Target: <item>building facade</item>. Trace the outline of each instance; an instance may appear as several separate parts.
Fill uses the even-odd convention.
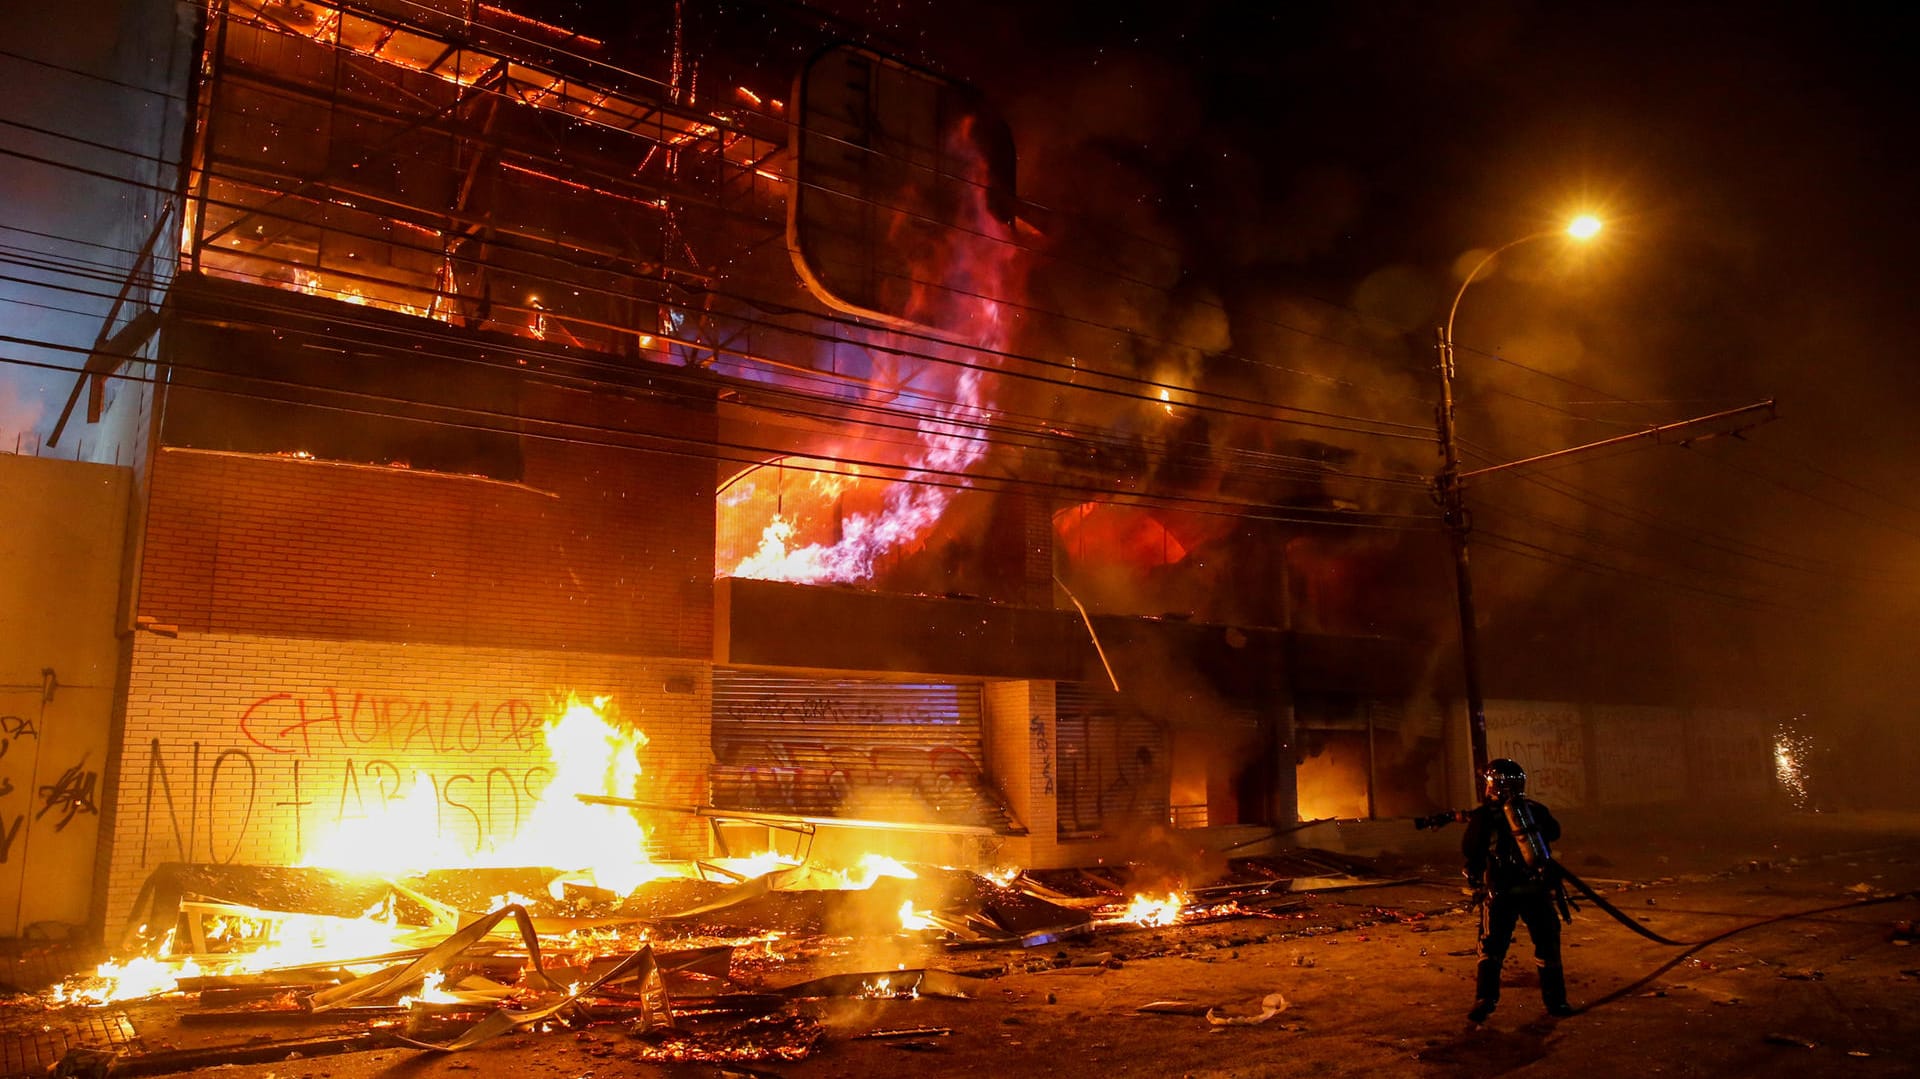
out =
[[[636,788],[653,855],[688,859],[805,837],[815,855],[883,852],[953,864],[1053,866],[1143,856],[1183,829],[1231,846],[1302,818],[1422,813],[1466,797],[1465,739],[1436,652],[1404,625],[1368,635],[1347,560],[1299,527],[1214,518],[1135,487],[1136,467],[1097,431],[1022,420],[1015,383],[1082,389],[1018,348],[1010,150],[965,90],[869,51],[832,46],[838,28],[803,24],[776,35],[692,4],[626,12],[597,27],[548,16],[539,2],[234,0],[197,9],[179,207],[157,256],[173,268],[149,346],[102,353],[90,381],[117,379],[131,434],[113,719],[101,728],[98,842],[88,921],[116,933],[154,867],[172,861],[297,865],[328,834],[420,798],[440,838],[477,852],[513,834],[548,793],[545,727],[571,696],[608,699],[615,723],[646,736]],[[1721,755],[1766,753],[1741,720],[1518,703],[1493,715],[1494,747],[1525,745],[1578,800],[1667,790]],[[1675,756],[1648,749],[1677,737],[1687,765],[1673,783],[1645,781]],[[1158,422],[1172,403],[1136,402]]]

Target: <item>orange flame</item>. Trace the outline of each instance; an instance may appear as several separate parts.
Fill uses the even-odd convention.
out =
[[[903,930],[914,931],[934,930],[940,928],[927,914],[917,911],[912,900],[906,900],[898,911]]]
[[[608,719],[609,697],[585,702],[570,693],[560,715],[544,724],[544,741],[554,775],[532,813],[511,838],[476,851],[468,849],[455,837],[442,834],[439,824],[439,795],[426,775],[417,775],[411,789],[374,815],[344,822],[332,833],[311,845],[301,864],[368,872],[413,872],[436,866],[498,867],[540,865],[586,875],[595,886],[627,894],[644,882],[677,872],[654,864],[646,852],[646,831],[627,809],[582,803],[579,793],[632,798],[641,773],[639,752],[648,742],[643,732],[623,730]]]
[[[887,483],[880,508],[841,515],[835,538],[796,545],[795,523],[776,510],[761,535],[760,549],[731,567],[719,566],[721,574],[804,583],[865,581],[873,578],[877,561],[889,552],[908,550],[926,541],[959,488],[970,486],[969,473],[985,456],[991,408],[985,375],[1012,341],[1002,299],[1014,293],[1020,264],[1011,231],[989,209],[984,161],[978,163],[979,176],[968,176],[960,213],[969,219],[959,227],[935,228],[905,212],[893,215],[889,239],[915,253],[916,272],[902,312],[915,323],[952,333],[965,344],[936,343],[921,335],[874,333],[869,402],[916,415],[917,446],[903,464],[900,478]],[[953,159],[964,163],[978,157],[968,144],[969,130],[954,131]]]
[[[1143,893],[1133,896],[1118,920],[1151,927],[1170,926],[1180,921],[1182,910],[1189,900],[1184,893],[1173,891],[1161,897]]]

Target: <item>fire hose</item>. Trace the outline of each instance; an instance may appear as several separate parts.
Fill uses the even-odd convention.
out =
[[[1677,941],[1662,935],[1646,927],[1595,892],[1593,888],[1557,861],[1550,864],[1555,880],[1570,883],[1597,907],[1634,932],[1650,940],[1664,945],[1680,947],[1688,946],[1694,942]]]
[[[1570,884],[1596,906],[1624,926],[1645,938],[1667,946],[1684,947],[1694,942],[1676,941],[1647,928],[1597,893],[1593,888],[1557,860],[1545,855],[1537,868],[1552,883],[1563,920],[1571,922],[1564,885]],[[1436,828],[1457,821],[1465,821],[1469,815],[1466,811],[1448,810],[1414,820],[1416,829]],[[1485,933],[1485,904],[1482,902],[1482,937]]]

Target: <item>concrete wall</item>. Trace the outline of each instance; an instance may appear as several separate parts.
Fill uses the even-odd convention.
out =
[[[1697,796],[1748,800],[1767,796],[1775,791],[1772,727],[1752,714],[1728,710],[1702,709],[1693,712],[1685,734],[1691,784]]]
[[[1509,758],[1519,763],[1528,775],[1528,793],[1553,807],[1577,807],[1588,803],[1586,725],[1579,704],[1542,701],[1486,701],[1488,759]]]
[[[1678,801],[1686,796],[1688,786],[1687,717],[1681,710],[1668,707],[1594,705],[1590,710],[1591,733],[1590,774],[1596,804],[1618,806]]]
[[[1677,802],[1689,796],[1757,800],[1774,794],[1769,721],[1759,713],[1657,706],[1594,705],[1537,701],[1488,701],[1488,757],[1516,759],[1528,773],[1528,792],[1554,807],[1621,806]]]
[[[0,504],[7,511],[0,525],[0,935],[15,937],[40,922],[88,925],[102,798],[100,779],[109,758],[109,727],[116,693],[119,647],[115,632],[131,472],[124,468],[0,454]]]

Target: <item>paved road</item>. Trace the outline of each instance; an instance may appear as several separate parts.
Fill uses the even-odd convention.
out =
[[[1580,1015],[1555,1022],[1543,1014],[1522,940],[1510,958],[1503,1007],[1483,1027],[1466,1023],[1476,926],[1453,880],[1449,838],[1422,837],[1390,859],[1424,882],[1325,895],[1281,918],[1109,935],[1054,950],[946,954],[903,950],[842,960],[843,967],[942,965],[986,970],[974,1000],[829,1001],[820,1011],[829,1032],[812,1057],[788,1064],[653,1066],[634,1061],[631,1040],[620,1029],[502,1038],[466,1055],[436,1056],[398,1050],[222,1069],[234,1079],[410,1079],[417,1076],[656,1076],[779,1075],[796,1077],[937,1076],[1377,1076],[1912,1076],[1920,1054],[1920,950],[1910,929],[1920,913],[1920,829],[1913,818],[1747,820],[1747,829],[1670,827],[1570,830],[1562,856],[1584,876],[1635,881],[1610,897],[1669,937],[1705,943],[1681,949],[1646,942],[1588,906],[1566,931],[1569,982]],[[1213,1025],[1203,1015],[1140,1013],[1156,1000],[1217,1007],[1227,1016],[1254,1017],[1274,992],[1286,1007],[1262,1023]],[[933,1027],[946,1033],[874,1041],[859,1034]],[[142,1017],[141,1032],[165,1041],[162,1016]]]

